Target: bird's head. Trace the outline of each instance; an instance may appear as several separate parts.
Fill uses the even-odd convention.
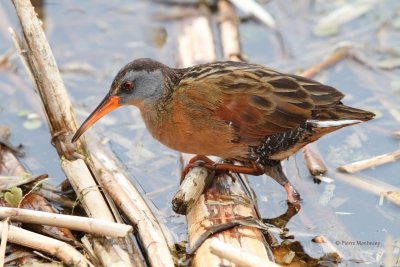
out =
[[[169,67],[151,59],[138,59],[129,63],[122,68],[115,77],[108,93],[98,106],[83,123],[72,138],[72,142],[74,142],[92,125],[103,116],[115,109],[123,105],[134,105],[140,107],[144,104],[154,103],[163,93],[165,85],[164,78],[168,73],[173,71]]]

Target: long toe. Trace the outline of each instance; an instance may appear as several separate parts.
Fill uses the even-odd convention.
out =
[[[300,204],[300,199],[301,201],[300,195],[294,187],[289,183],[287,183],[284,187],[287,193],[287,198],[288,202],[295,205]]]

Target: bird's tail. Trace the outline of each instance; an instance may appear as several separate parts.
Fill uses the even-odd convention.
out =
[[[367,121],[372,119],[375,115],[373,112],[368,111],[351,107],[341,104],[335,106],[334,107],[323,110],[319,110],[317,114],[313,114],[315,119],[322,121],[327,120],[352,120]]]

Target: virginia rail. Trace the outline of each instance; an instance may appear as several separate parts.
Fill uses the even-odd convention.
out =
[[[265,172],[283,186],[287,192],[289,202],[298,204],[300,197],[283,172],[280,162],[294,153],[307,144],[332,131],[373,118],[373,113],[344,105],[341,100],[345,95],[334,88],[303,77],[279,72],[260,65],[238,62],[218,62],[193,66],[188,68],[174,69],[151,59],[137,59],[124,66],[115,77],[110,90],[100,104],[85,121],[74,135],[72,142],[76,141],[88,128],[104,115],[120,106],[133,104],[139,108],[147,128],[154,138],[170,148],[183,152],[200,155],[211,155],[242,162],[243,166],[227,164],[215,164],[203,156],[204,167],[220,170],[228,170],[259,175]]]

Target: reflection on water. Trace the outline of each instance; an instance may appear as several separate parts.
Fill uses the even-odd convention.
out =
[[[399,130],[398,104],[399,100],[399,69],[382,70],[377,67],[379,62],[398,54],[399,20],[395,15],[400,9],[400,1],[381,1],[373,9],[351,22],[340,26],[334,35],[322,37],[313,35],[314,22],[347,1],[336,1],[329,4],[324,1],[286,1],[271,1],[266,5],[277,21],[291,57],[285,58],[274,33],[254,20],[247,20],[240,25],[244,54],[249,61],[276,67],[284,71],[295,72],[305,68],[325,57],[339,41],[347,41],[353,44],[353,56],[323,72],[316,78],[320,81],[337,87],[347,94],[344,102],[349,105],[372,110],[382,115],[376,120],[335,132],[318,141],[318,148],[329,169],[328,177],[334,179],[332,186],[324,182],[314,183],[304,166],[301,156],[296,156],[285,162],[289,177],[302,194],[303,200],[301,211],[297,214],[289,209],[286,213],[285,193],[274,181],[265,177],[251,177],[252,185],[258,196],[262,216],[268,222],[287,229],[284,236],[278,237],[280,246],[275,248],[276,254],[289,257],[295,251],[295,261],[326,266],[362,266],[369,261],[373,266],[384,259],[384,243],[387,236],[392,236],[395,241],[400,237],[400,231],[398,207],[386,202],[379,206],[379,197],[335,178],[338,164],[347,163],[392,151],[400,147],[399,141],[391,138],[392,131]],[[44,9],[36,9],[41,16],[45,16],[46,32],[59,66],[63,71],[63,78],[78,115],[78,120],[82,121],[108,90],[111,80],[120,67],[134,58],[150,57],[174,67],[178,32],[174,20],[155,20],[156,16],[182,13],[184,6],[179,7],[147,1],[84,1],[72,0],[67,2],[47,1],[34,1],[44,5]],[[114,111],[90,129],[105,138],[109,138],[109,144],[121,161],[132,178],[156,209],[159,217],[169,228],[175,242],[186,239],[185,218],[172,213],[170,201],[178,185],[179,177],[179,158],[177,153],[165,148],[150,137],[136,109],[130,107]],[[42,122],[45,121],[37,98],[17,56],[12,55],[6,67],[0,68],[0,123],[11,127],[11,143],[24,145],[26,156],[21,160],[34,173],[49,173],[56,183],[63,179],[56,153],[49,143],[49,135],[45,123],[37,129],[24,129],[24,119],[17,114],[24,109],[40,114]],[[8,25],[19,28],[10,1],[0,1],[0,55],[5,54],[12,46],[7,29]],[[394,163],[363,171],[355,176],[367,180],[373,178],[400,188],[399,176],[400,165]],[[310,240],[323,234],[329,242],[335,245],[342,259],[339,263],[334,250]],[[376,242],[381,245],[364,245],[341,242],[354,240]]]

